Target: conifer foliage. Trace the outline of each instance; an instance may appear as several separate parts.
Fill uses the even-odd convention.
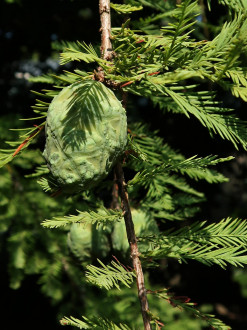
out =
[[[144,274],[147,283],[149,269],[160,266],[163,259],[172,259],[189,263],[191,259],[210,266],[226,268],[229,264],[240,268],[247,264],[247,221],[230,217],[214,223],[199,219],[183,224],[183,220],[195,219],[201,202],[205,199],[204,194],[196,190],[193,181],[204,180],[211,185],[229,180],[217,170],[220,163],[234,160],[231,156],[223,157],[215,155],[201,156],[200,152],[187,158],[168,144],[161,136],[159,131],[152,130],[146,122],[135,114],[135,109],[131,103],[131,97],[146,99],[160,110],[161,115],[184,116],[185,122],[194,117],[214,139],[224,139],[236,148],[247,150],[247,123],[237,116],[234,109],[226,107],[217,95],[217,90],[224,90],[243,101],[247,102],[247,69],[242,63],[247,45],[247,6],[241,1],[217,1],[228,9],[227,19],[217,35],[210,40],[201,39],[200,16],[205,15],[200,2],[193,0],[171,1],[127,0],[122,4],[111,3],[112,14],[122,18],[122,26],[111,28],[109,41],[113,48],[104,48],[103,24],[101,54],[97,45],[87,44],[83,41],[71,42],[64,41],[56,45],[61,49],[60,60],[61,66],[70,63],[74,70],[55,75],[50,73],[40,77],[32,77],[30,81],[49,84],[51,88],[32,92],[38,97],[33,108],[34,116],[29,117],[30,127],[19,129],[19,137],[15,140],[5,142],[10,146],[0,150],[0,166],[4,167],[13,160],[25,158],[33,144],[44,130],[50,105],[55,96],[67,87],[89,81],[98,80],[115,93],[125,108],[128,121],[128,143],[125,150],[114,164],[108,177],[102,179],[97,185],[69,195],[50,173],[44,159],[39,161],[29,178],[38,178],[40,189],[51,195],[44,197],[51,201],[50,219],[44,219],[41,223],[43,233],[49,237],[50,247],[47,251],[55,261],[50,267],[45,262],[35,268],[35,272],[40,274],[44,291],[58,296],[62,269],[66,271],[72,282],[90,292],[94,286],[112,292],[111,301],[114,294],[123,299],[129,292],[137,297],[134,289],[136,282],[145,329],[160,329],[164,324],[162,313],[167,306],[184,310],[200,319],[202,327],[208,324],[215,329],[230,329],[222,321],[212,315],[203,313],[186,297],[177,297],[164,288],[153,288],[144,283]],[[140,321],[123,316],[128,313],[122,310],[122,315],[117,315],[111,320],[108,315],[87,315],[80,319],[66,316],[60,321],[61,325],[69,325],[82,329],[140,329]],[[97,111],[102,106],[102,96],[97,83],[93,97],[88,100],[78,91],[73,97],[74,101]],[[31,255],[23,230],[22,247],[18,242],[21,236],[20,230],[10,238],[9,244],[16,247],[16,254]],[[105,19],[103,15],[110,17],[109,7],[100,7],[101,24]],[[162,302],[158,315],[152,312],[152,305],[157,310],[156,300]],[[69,111],[70,122],[76,122],[79,115]],[[52,248],[55,240],[61,240],[60,249]],[[141,14],[145,8],[152,9],[152,15]],[[29,267],[26,273],[32,273],[34,262],[29,261]],[[12,263],[12,268],[24,269],[24,265]],[[65,204],[55,212],[60,203],[53,202],[54,198]],[[142,18],[130,20],[131,14],[136,17],[138,12]],[[128,182],[124,180],[123,169],[128,175]],[[111,2],[99,0],[105,6]],[[41,253],[40,260],[45,259],[45,253]],[[103,196],[112,196],[110,201]],[[122,256],[119,261],[114,255]],[[207,0],[209,11],[211,1]],[[185,125],[183,134],[187,134]],[[35,247],[34,241],[29,245]]]

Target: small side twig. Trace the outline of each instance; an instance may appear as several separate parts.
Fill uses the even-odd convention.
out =
[[[135,231],[131,213],[124,175],[122,167],[120,163],[116,164],[115,171],[120,194],[122,207],[124,213],[124,217],[126,229],[128,240],[130,247],[130,253],[132,260],[133,266],[135,270],[136,274],[136,279],[138,292],[138,296],[140,301],[141,306],[141,310],[144,324],[144,330],[151,330],[149,311],[147,296],[145,287],[144,282],[144,277],[141,262],[139,257],[140,255],[138,248],[136,234],[135,236]]]

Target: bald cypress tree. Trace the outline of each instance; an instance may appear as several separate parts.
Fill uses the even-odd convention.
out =
[[[182,139],[187,133],[187,121],[192,120],[198,121],[214,140],[225,139],[237,149],[247,149],[246,122],[238,117],[235,110],[224,105],[216,91],[223,90],[246,103],[247,99],[247,82],[246,69],[243,64],[247,42],[246,4],[241,1],[217,1],[228,10],[226,21],[210,40],[205,40],[209,33],[205,20],[205,11],[210,9],[210,0],[205,4],[195,0],[171,1],[128,0],[121,4],[111,3],[107,0],[99,0],[101,46],[88,44],[82,41],[57,43],[56,47],[61,50],[60,61],[61,66],[72,63],[73,70],[65,70],[60,74],[49,73],[29,80],[50,85],[49,89],[32,92],[38,97],[32,111],[36,114],[29,119],[31,126],[20,130],[19,138],[8,143],[11,148],[1,149],[0,166],[5,166],[13,160],[23,157],[36,140],[46,131],[46,149],[44,156],[30,177],[38,177],[38,182],[46,193],[46,200],[56,200],[62,207],[41,223],[47,253],[39,251],[28,230],[22,230],[10,237],[10,249],[14,260],[11,264],[13,283],[17,283],[23,269],[28,273],[40,273],[44,292],[59,300],[65,294],[61,279],[64,272],[73,285],[83,290],[86,315],[81,318],[65,317],[61,319],[61,325],[70,325],[84,329],[96,328],[103,329],[159,329],[165,324],[164,309],[172,307],[184,310],[198,318],[202,328],[208,324],[215,329],[230,329],[222,321],[212,315],[202,312],[187,296],[177,296],[165,287],[152,286],[147,279],[150,271],[162,269],[162,261],[172,259],[182,263],[194,260],[209,266],[225,268],[230,265],[244,267],[246,262],[247,221],[232,216],[218,221],[197,219],[197,213],[205,195],[195,188],[194,181],[203,180],[210,184],[226,182],[227,178],[217,170],[222,162],[234,161],[232,156],[200,155],[200,142],[197,154],[187,157],[169,145],[159,130],[153,129],[150,123],[157,112],[150,112],[144,118],[136,106],[137,102],[145,102],[158,108],[160,118],[165,121],[169,116],[184,118],[183,131],[173,131]],[[95,286],[110,292],[102,300],[110,306],[93,308],[91,301]],[[122,23],[118,27],[111,26],[111,11]],[[127,306],[114,308],[114,298]],[[33,259],[25,256],[31,254],[32,249],[36,249]],[[52,259],[51,264],[46,260],[47,255]],[[128,310],[132,303],[133,311]]]

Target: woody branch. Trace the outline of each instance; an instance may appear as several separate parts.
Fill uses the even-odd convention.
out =
[[[115,178],[118,185],[120,197],[121,197],[121,205],[124,213],[124,217],[127,235],[130,248],[130,253],[132,260],[133,266],[135,270],[136,274],[136,278],[138,293],[144,325],[144,330],[151,330],[150,319],[148,311],[149,311],[146,290],[144,283],[144,277],[141,262],[139,257],[140,255],[138,248],[134,225],[132,218],[129,201],[128,194],[123,171],[122,166],[119,161],[115,168]],[[99,8],[101,24],[101,57],[109,61],[112,59],[113,54],[112,50],[112,46],[110,37],[111,31],[110,1],[111,0],[99,0]]]

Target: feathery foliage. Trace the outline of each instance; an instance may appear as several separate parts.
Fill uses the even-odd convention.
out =
[[[172,306],[177,307],[181,309],[193,314],[197,317],[207,321],[206,322],[214,329],[218,329],[227,330],[230,328],[225,323],[218,319],[213,315],[203,313],[196,308],[196,304],[192,302],[190,298],[189,297],[181,296],[175,296],[168,291],[167,289],[162,289],[164,290],[155,291],[151,291],[148,293],[150,293],[158,297],[158,298],[167,300]]]
[[[153,249],[145,254],[146,257],[159,258],[170,257],[179,259],[181,261],[186,261],[186,259],[193,259],[208,265],[217,264],[223,268],[227,267],[227,263],[237,266],[244,266],[247,262],[246,252],[247,232],[247,225],[246,221],[228,218],[229,219],[224,219],[218,223],[205,226],[206,222],[195,222],[189,227],[183,227],[175,231],[164,232],[160,236],[141,238],[153,241]]]
[[[119,281],[123,284],[128,287],[133,283],[133,277],[135,277],[135,274],[129,270],[125,267],[125,268],[119,263],[117,263],[113,261],[110,263],[113,265],[105,266],[99,259],[98,261],[102,267],[100,268],[93,265],[88,265],[87,267],[86,278],[89,283],[99,286],[101,288],[103,287],[108,290],[115,286],[116,288],[120,290]]]
[[[93,329],[91,328],[99,329],[103,329],[108,330],[106,329],[117,330],[127,330],[131,329],[127,326],[123,324],[119,324],[119,326],[115,324],[111,321],[106,319],[100,318],[95,318],[91,320],[83,316],[83,320],[80,320],[76,318],[72,317],[71,318],[65,317],[60,321],[61,325],[69,325],[74,326],[80,329]]]
[[[97,62],[100,65],[106,64],[106,61],[101,59],[97,54],[92,45],[88,45],[85,43],[81,43],[78,41],[77,43],[69,44],[68,46],[62,54],[61,52],[61,62],[60,60],[61,65],[65,64],[72,61],[83,61],[87,63]]]
[[[131,14],[132,12],[141,10],[144,8],[141,6],[133,6],[129,4],[117,4],[111,3],[110,5],[112,9],[113,9],[119,14]]]
[[[236,0],[230,1],[232,0],[219,0],[219,3],[223,5],[227,6],[228,9],[237,12],[246,12],[247,10],[247,6],[246,1],[242,0]],[[211,0],[207,0],[207,3],[210,9]]]
[[[96,211],[98,212],[92,211],[88,211],[82,212],[78,211],[78,215],[75,216],[71,215],[63,217],[54,217],[53,219],[49,220],[45,220],[42,224],[44,227],[53,228],[63,227],[67,225],[70,225],[74,223],[79,223],[85,226],[88,224],[96,224],[96,228],[102,225],[103,227],[107,224],[111,224],[115,221],[119,221],[122,217],[122,213],[118,211],[110,210],[104,209],[106,208],[102,208],[98,210]]]

